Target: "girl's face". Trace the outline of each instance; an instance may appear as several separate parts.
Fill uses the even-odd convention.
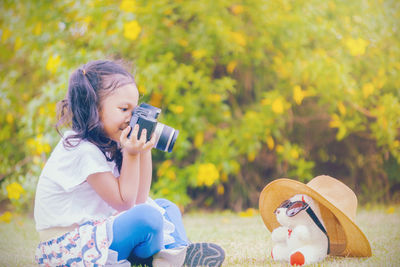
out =
[[[135,84],[134,83],[130,83],[115,89],[111,94],[107,95],[101,100],[100,105],[100,119],[103,125],[106,135],[111,139],[117,142],[121,141],[120,140],[121,133],[129,124],[130,120],[133,109],[137,106],[139,94]]]

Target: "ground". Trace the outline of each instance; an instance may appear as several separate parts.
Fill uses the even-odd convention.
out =
[[[206,213],[196,212],[184,215],[184,223],[191,241],[196,242],[214,242],[219,244],[226,250],[226,259],[223,266],[287,266],[287,264],[281,264],[273,262],[270,256],[270,252],[272,245],[269,232],[264,225],[259,214],[247,213],[241,215],[230,212]],[[400,266],[400,207],[376,207],[374,208],[363,208],[358,212],[357,223],[369,240],[372,248],[372,258],[353,258],[327,257],[319,266]],[[38,241],[38,236],[34,228],[34,221],[29,216],[22,216],[9,223],[0,223],[0,266],[34,266],[34,255],[35,247]]]

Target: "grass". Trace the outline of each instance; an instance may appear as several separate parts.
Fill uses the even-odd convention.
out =
[[[214,242],[220,244],[226,250],[226,259],[223,266],[289,266],[286,264],[273,262],[269,255],[272,245],[269,232],[264,225],[259,215],[248,217],[242,217],[231,212],[209,213],[197,213],[189,213],[184,215],[184,223],[190,239],[194,242]],[[358,212],[357,223],[370,241],[373,255],[369,258],[352,258],[328,257],[317,266],[400,266],[400,207],[390,208],[381,208],[363,209]],[[27,217],[22,217],[9,224],[0,223],[0,266],[5,267],[24,266],[34,266],[34,254],[38,239],[33,220]]]

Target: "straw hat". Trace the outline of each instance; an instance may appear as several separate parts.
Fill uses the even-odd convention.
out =
[[[336,179],[329,176],[322,175],[314,178],[306,184],[293,180],[284,178],[275,180],[268,184],[263,190],[260,196],[259,203],[260,212],[263,220],[269,231],[271,231],[280,225],[275,216],[274,211],[283,201],[288,199],[297,194],[305,194],[309,196],[319,203],[322,218],[330,240],[330,255],[339,256],[343,256],[364,257],[371,256],[371,248],[367,238],[355,223],[357,204],[357,198],[354,192],[348,186]]]

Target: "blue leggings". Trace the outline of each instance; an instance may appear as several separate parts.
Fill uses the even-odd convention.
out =
[[[130,257],[142,259],[148,258],[164,248],[172,248],[182,246],[187,246],[189,243],[183,224],[181,214],[178,207],[173,203],[165,199],[158,199],[154,201],[166,211],[164,215],[167,220],[173,223],[175,227],[175,231],[171,235],[175,238],[175,242],[164,247],[163,242],[163,218],[160,212],[155,208],[147,204],[141,204],[132,208],[115,218],[112,229],[113,233],[113,239],[109,248],[118,252],[118,260],[126,259]]]

